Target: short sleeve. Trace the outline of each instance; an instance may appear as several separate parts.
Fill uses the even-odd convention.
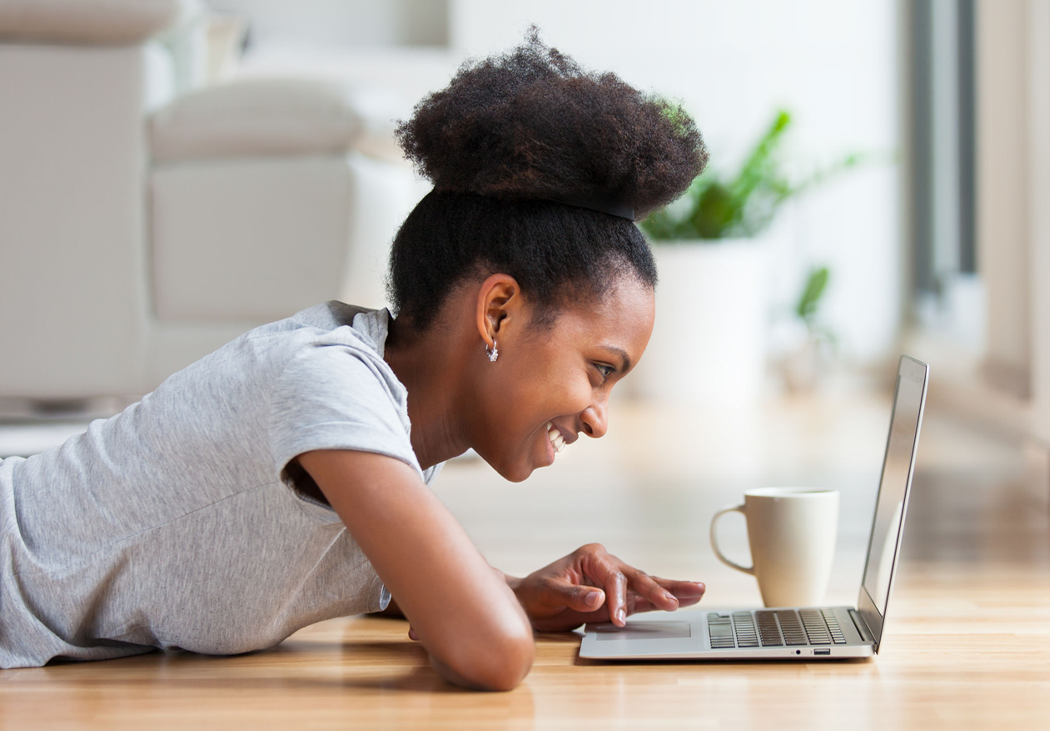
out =
[[[276,380],[271,399],[269,434],[277,475],[281,476],[288,463],[300,454],[319,449],[345,449],[371,452],[396,458],[412,466],[423,477],[411,445],[404,388],[376,353],[353,343],[337,342],[323,338],[300,347],[291,357]]]

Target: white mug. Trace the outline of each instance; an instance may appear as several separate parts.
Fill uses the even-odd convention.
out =
[[[816,606],[821,604],[827,587],[834,558],[839,507],[838,491],[799,487],[771,487],[746,491],[744,504],[722,509],[713,516],[710,529],[711,544],[716,555],[725,565],[756,576],[764,604],[768,607]],[[745,515],[753,566],[742,566],[725,557],[717,545],[716,526],[720,516],[735,510]]]

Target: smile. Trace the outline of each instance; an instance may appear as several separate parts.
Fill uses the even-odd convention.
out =
[[[555,427],[551,421],[546,424],[548,438],[558,454],[560,453],[565,449],[566,443],[561,433],[556,426]]]

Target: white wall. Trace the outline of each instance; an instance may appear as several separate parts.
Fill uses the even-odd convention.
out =
[[[998,384],[1023,394],[1027,389],[1030,363],[1029,268],[1029,105],[1027,32],[1030,25],[1027,0],[982,0],[976,5],[977,163],[977,224],[978,268],[987,289],[987,347],[989,372]]]
[[[712,167],[732,170],[780,105],[792,110],[796,122],[792,144],[794,159],[804,164],[829,162],[851,152],[897,153],[899,144],[898,6],[891,0],[651,0],[645,4],[630,0],[533,0],[528,3],[506,3],[487,0],[451,0],[448,18],[451,50],[476,57],[519,44],[529,23],[540,25],[543,39],[591,68],[613,70],[634,85],[681,99],[695,117],[712,151]],[[833,273],[825,312],[848,354],[864,362],[887,357],[895,346],[902,301],[902,261],[897,166],[884,162],[847,175],[795,205],[778,225],[783,239],[780,255],[790,262],[776,287],[781,299],[794,295],[809,261],[829,263]]]
[[[1029,141],[1031,153],[1029,175],[1029,187],[1031,237],[1030,241],[1032,262],[1029,282],[1030,286],[1032,321],[1031,339],[1032,363],[1033,431],[1045,447],[1050,445],[1050,208],[1046,205],[1050,198],[1050,5],[1042,0],[1029,0],[1027,38],[1029,49]]]

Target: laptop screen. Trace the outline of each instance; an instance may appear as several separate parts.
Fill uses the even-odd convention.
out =
[[[899,539],[913,467],[913,463],[925,394],[927,366],[905,356],[901,361],[897,379],[888,440],[877,500],[874,522],[862,584],[880,617],[884,617],[897,553],[900,543]]]

